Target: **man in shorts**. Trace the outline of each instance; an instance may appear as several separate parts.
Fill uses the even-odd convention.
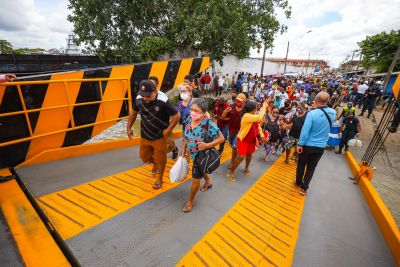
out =
[[[176,108],[169,102],[168,98],[158,93],[157,89],[154,83],[149,80],[143,80],[139,85],[138,95],[133,104],[133,109],[129,115],[127,127],[127,134],[129,138],[133,138],[133,132],[131,128],[136,120],[138,113],[141,117],[141,128],[140,151],[140,157],[144,163],[153,163],[153,174],[157,174],[157,179],[153,186],[154,189],[159,189],[162,185],[162,179],[164,172],[167,159],[166,156],[166,138],[179,121],[180,114]]]
[[[233,104],[229,106],[225,110],[222,115],[222,120],[226,120],[228,125],[228,129],[229,133],[228,140],[229,143],[232,148],[232,155],[231,162],[229,168],[231,169],[234,161],[235,161],[237,154],[237,135],[240,129],[241,117],[243,108],[246,101],[246,97],[243,93],[239,93],[233,103]]]
[[[172,159],[175,160],[177,159],[179,154],[179,150],[175,143],[175,141],[173,137],[173,132],[171,131],[166,138],[167,149],[167,153],[173,152],[172,153]],[[159,81],[157,77],[155,76],[150,76],[148,79],[155,84],[158,94],[159,95],[164,98],[168,98],[168,96],[163,92],[159,90]]]

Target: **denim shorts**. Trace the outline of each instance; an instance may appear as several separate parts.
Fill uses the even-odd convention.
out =
[[[235,149],[237,148],[237,136],[235,135],[230,135],[229,133],[228,140],[228,141],[231,147]]]

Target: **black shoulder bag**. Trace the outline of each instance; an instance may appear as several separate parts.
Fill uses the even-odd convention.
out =
[[[202,151],[199,151],[196,157],[196,164],[202,173],[205,173],[210,174],[217,169],[220,165],[220,153],[215,149],[217,148],[213,147]],[[206,125],[205,130],[203,130],[204,138],[205,136],[204,141],[207,143],[211,142],[210,141],[208,137],[209,120],[208,118]]]
[[[324,107],[318,107],[318,109],[320,109],[325,115],[329,123],[330,127],[331,129],[332,127],[332,123],[331,119],[327,113],[324,109]]]

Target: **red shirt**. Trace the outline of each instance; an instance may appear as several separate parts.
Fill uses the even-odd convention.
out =
[[[210,84],[211,80],[211,79],[210,75],[207,74],[203,76],[202,81],[204,84]]]
[[[243,142],[250,144],[255,143],[256,143],[256,139],[259,133],[259,124],[260,123],[257,122],[253,123],[249,131],[243,140]]]
[[[228,106],[228,104],[226,103],[223,105],[220,104],[222,103],[216,102],[214,105],[213,110],[212,108],[212,113],[220,118],[221,117],[223,112]],[[221,128],[227,124],[227,121],[225,120],[218,119],[217,122],[217,126]]]
[[[229,112],[227,116],[227,118],[230,118],[227,121],[229,129],[229,134],[234,135],[236,136],[240,129],[241,119],[241,111],[237,111],[236,106],[234,105],[232,105],[232,111]]]

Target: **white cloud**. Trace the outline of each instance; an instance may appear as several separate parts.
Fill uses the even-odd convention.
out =
[[[0,11],[0,39],[5,39],[11,42],[15,48],[27,47],[32,48],[42,48],[46,49],[55,48],[59,48],[65,46],[67,35],[73,28],[71,23],[67,21],[67,16],[70,12],[67,8],[67,0],[57,1],[50,1],[46,3],[45,7],[41,7],[37,1],[31,0],[4,0]]]
[[[277,36],[271,57],[285,57],[287,42],[290,41],[289,58],[300,58],[307,59],[309,52],[312,59],[323,59],[328,61],[332,66],[337,67],[344,59],[348,55],[352,55],[353,50],[358,48],[357,42],[361,41],[368,35],[372,35],[385,30],[400,29],[400,15],[394,11],[400,10],[400,0],[388,0],[384,1],[378,0],[338,0],[334,1],[330,0],[289,0],[289,3],[292,7],[292,14],[291,19],[287,20],[279,12],[278,19],[289,26],[288,31],[282,35]],[[341,21],[335,22],[317,27],[307,27],[307,21],[321,19],[326,13],[337,11],[342,17]],[[251,55],[255,58],[263,55],[252,49]],[[309,34],[305,32],[312,30]]]

